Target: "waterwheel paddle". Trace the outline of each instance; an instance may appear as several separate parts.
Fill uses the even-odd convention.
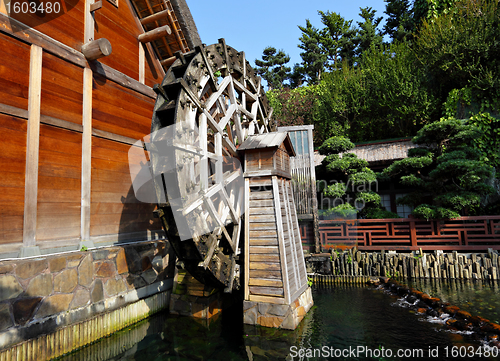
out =
[[[146,145],[150,158],[150,166],[155,178],[155,187],[159,205],[158,213],[169,240],[179,259],[190,273],[202,283],[225,288],[226,293],[239,286],[239,270],[240,236],[243,224],[241,219],[244,208],[244,181],[237,147],[241,145],[248,135],[267,132],[275,129],[270,119],[272,113],[258,76],[246,60],[244,53],[228,47],[222,38],[217,44],[197,47],[194,51],[177,55],[177,59],[169,69],[161,84],[154,87],[157,94],[151,130],[151,138]]]

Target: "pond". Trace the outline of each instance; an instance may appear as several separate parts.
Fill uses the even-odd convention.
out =
[[[325,359],[348,360],[451,360],[464,359],[471,360],[500,359],[500,357],[485,357],[478,352],[487,350],[472,335],[449,332],[443,324],[428,322],[425,317],[416,314],[407,308],[401,307],[398,298],[375,288],[355,286],[338,286],[327,289],[313,288],[313,294],[315,305],[295,331],[288,331],[243,325],[241,321],[241,307],[235,306],[225,310],[221,317],[207,325],[186,317],[177,317],[161,313],[86,348],[62,358],[64,360],[135,360],[139,361],[182,360],[321,360]]]

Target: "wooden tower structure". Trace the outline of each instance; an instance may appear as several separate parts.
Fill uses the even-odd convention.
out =
[[[312,305],[312,299],[308,285],[305,264],[292,188],[291,178],[290,157],[296,155],[287,132],[274,132],[249,136],[238,149],[243,156],[245,183],[245,197],[244,268],[244,294],[245,300],[244,323],[294,329]],[[267,311],[276,309],[275,305],[279,305],[280,312]]]

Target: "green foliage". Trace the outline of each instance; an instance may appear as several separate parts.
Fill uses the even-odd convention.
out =
[[[495,191],[487,183],[493,174],[492,167],[482,160],[481,152],[469,146],[473,139],[482,139],[483,133],[478,127],[468,124],[464,121],[453,118],[424,126],[413,139],[413,143],[427,144],[427,148],[411,151],[411,157],[395,162],[383,171],[386,175],[399,180],[403,184],[413,188],[413,192],[403,197],[397,199],[397,203],[413,206],[417,206],[413,212],[415,216],[425,219],[438,218],[455,218],[461,215],[474,215],[479,211],[483,197]]]
[[[352,148],[353,146],[349,139],[342,137],[333,137],[326,140],[320,148],[323,154],[327,154],[322,163],[321,167],[317,167],[317,171],[318,177],[326,179],[335,179],[338,183],[331,184],[326,187],[322,186],[318,191],[322,191],[325,196],[333,199],[333,207],[322,214],[328,216],[354,218],[359,211],[361,216],[365,216],[369,210],[381,210],[381,197],[370,188],[377,183],[377,176],[372,170],[368,168],[368,162],[363,159],[359,159],[354,153],[343,153],[341,157],[338,153]],[[337,205],[340,201],[341,205]]]
[[[420,219],[430,220],[431,219],[452,219],[461,217],[459,213],[449,209],[426,204],[421,204],[413,210],[412,214],[416,217]]]
[[[257,66],[256,71],[263,78],[267,81],[269,89],[283,88],[283,83],[289,76],[291,68],[284,65],[290,61],[290,57],[282,50],[277,51],[275,47],[266,47],[263,52],[262,60],[256,59],[255,62]]]
[[[387,3],[385,13],[388,17],[384,26],[384,34],[388,35],[392,38],[393,42],[398,42],[407,40],[410,36],[413,29],[413,14],[411,10],[410,1],[408,0],[384,0]]]
[[[464,94],[473,102],[480,104],[486,100],[497,112],[499,108],[500,90],[500,82],[498,70],[500,66],[500,8],[495,0],[481,0],[473,1],[463,0],[433,1],[421,0],[415,3],[415,7],[419,3],[445,3],[441,12],[438,6],[432,5],[427,11],[415,42],[415,51],[422,65],[426,67],[430,82],[429,86],[442,103],[449,101],[448,96],[453,90],[468,88]],[[461,116],[458,114],[446,114],[454,116]]]
[[[376,11],[370,7],[360,8],[359,16],[365,21],[358,22],[359,30],[355,39],[355,43],[357,44],[356,53],[358,59],[361,59],[362,54],[366,51],[373,48],[377,48],[381,46],[383,41],[383,36],[381,32],[377,28],[381,22],[383,18],[381,17],[375,17]]]
[[[334,207],[333,207],[323,212],[323,215],[328,217],[331,218],[338,219],[336,218],[347,219],[351,219],[356,218],[357,213],[357,209],[352,205],[349,203],[344,203]]]
[[[347,185],[344,183],[335,183],[331,185],[330,185],[324,190],[324,194],[328,197],[338,198],[342,198],[346,193]]]
[[[469,119],[469,123],[475,125],[483,131],[483,136],[473,139],[472,142],[475,148],[481,152],[481,160],[485,161],[494,166],[500,166],[500,157],[499,153],[500,145],[500,117],[494,117],[488,113],[479,113],[474,115]]]
[[[380,195],[373,191],[368,191],[366,192],[359,192],[356,194],[356,198],[358,202],[363,202],[365,206],[368,206],[375,207],[381,204],[381,199]]]
[[[436,99],[432,96],[427,86],[424,69],[417,66],[417,60],[406,44],[394,44],[386,47],[374,46],[364,52],[359,64],[353,67],[343,63],[342,68],[324,75],[322,81],[318,86],[318,120],[338,124],[348,131],[349,136],[352,140],[357,141],[414,135],[419,128],[437,115]],[[327,125],[317,124],[323,129],[327,129]]]
[[[384,209],[378,208],[371,208],[366,211],[366,218],[371,219],[386,219],[397,218],[401,218],[397,213],[391,212]]]
[[[345,152],[354,148],[356,146],[350,140],[344,137],[338,136],[334,136],[324,141],[322,145],[318,149],[319,153],[323,155],[328,154],[336,154]]]

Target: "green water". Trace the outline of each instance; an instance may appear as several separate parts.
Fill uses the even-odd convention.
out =
[[[443,324],[427,322],[407,308],[400,307],[398,298],[373,288],[351,286],[326,289],[313,289],[313,296],[315,305],[295,331],[287,331],[243,325],[241,321],[241,307],[233,307],[225,312],[217,321],[204,325],[191,318],[159,314],[135,326],[68,356],[63,360],[135,360],[139,361],[182,360],[324,360],[473,360],[500,359],[480,357],[460,357],[460,350],[465,355],[472,350],[478,350],[480,343],[471,335],[455,334],[447,331]],[[397,358],[397,351],[404,353]],[[452,350],[457,354],[453,358]]]

